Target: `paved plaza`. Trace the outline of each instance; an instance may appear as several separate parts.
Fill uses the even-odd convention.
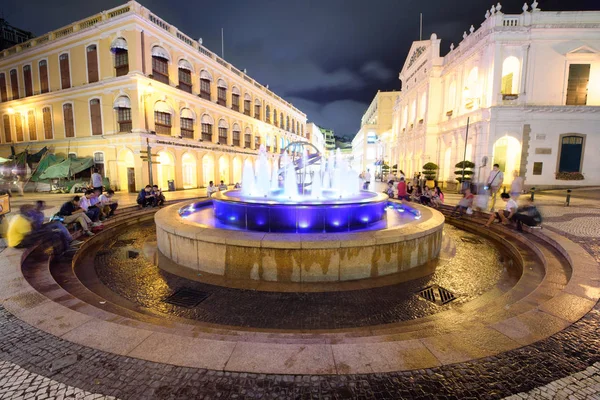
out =
[[[459,302],[444,307],[428,306],[402,308],[403,298],[393,296],[394,285],[347,284],[337,293],[290,293],[214,287],[198,279],[196,290],[210,292],[211,297],[195,309],[164,308],[159,301],[163,294],[189,284],[137,258],[129,261],[117,256],[130,250],[143,255],[151,251],[152,238],[151,211],[146,217],[136,217],[145,231],[121,229],[101,243],[90,264],[97,274],[96,280],[79,275],[86,288],[60,265],[85,265],[85,259],[63,260],[50,267],[35,256],[25,264],[22,273],[7,266],[16,260],[10,249],[2,254],[4,280],[22,283],[0,293],[0,399],[317,399],[388,399],[463,398],[600,399],[600,304],[581,298],[597,298],[599,275],[590,275],[586,293],[562,295],[573,303],[533,306],[532,314],[545,314],[548,325],[541,324],[524,336],[524,315],[502,323],[502,309],[524,307],[524,303],[496,302],[520,286],[509,277],[475,268],[459,269],[468,262],[460,257],[464,246],[476,246],[477,233],[459,234],[477,221],[447,227],[448,243],[461,242],[460,247],[445,246],[436,283],[454,288],[465,297],[464,305]],[[584,249],[590,260],[600,261],[600,189],[575,190],[569,207],[564,207],[565,191],[537,192],[536,199],[545,218],[542,234],[563,236]],[[469,311],[475,309],[479,292],[490,293],[490,313],[473,316],[494,323],[497,330],[488,341],[493,352],[477,347],[479,326],[473,318],[473,334],[461,339],[406,338],[415,332],[421,318],[429,319],[429,330],[443,330],[453,323],[467,323]],[[534,297],[546,300],[579,272],[562,276],[559,264],[545,272],[530,264],[523,272],[534,285],[547,287]],[[452,275],[486,272],[482,286],[453,286]],[[28,196],[14,199],[13,206],[44,197],[49,205],[58,206],[68,195]],[[331,356],[331,368],[319,373],[285,373],[305,366],[325,364]],[[165,194],[170,201],[204,196],[200,189]],[[285,357],[286,365],[277,366],[280,351],[285,351],[285,344],[299,341],[298,352]],[[371,333],[383,326],[398,341],[383,345]],[[344,328],[345,332],[320,343],[311,332],[334,331]],[[246,338],[227,351],[228,336],[233,332]],[[133,195],[118,194],[122,206],[135,203]],[[210,337],[212,348],[199,346],[196,337]],[[189,338],[172,334],[175,326],[190,332]],[[218,369],[198,366],[217,365],[222,352],[229,354]],[[253,362],[242,354],[253,354],[252,346],[261,348]],[[443,318],[444,313],[463,309],[450,320]],[[496,226],[494,233],[501,236],[513,233]],[[448,193],[447,202],[453,205],[460,197]],[[58,307],[69,311],[64,318],[55,313]],[[115,329],[103,332],[103,319]],[[461,352],[449,351],[459,340]],[[538,242],[531,232],[521,237]],[[413,358],[395,358],[399,354],[412,354]],[[99,333],[83,330],[85,326],[93,327]],[[172,343],[156,341],[162,335]],[[369,353],[369,347],[386,350]],[[481,235],[481,246],[490,247]],[[402,291],[403,282],[397,282],[397,291]],[[516,341],[511,343],[499,331]],[[276,345],[268,342],[278,336]],[[369,312],[367,304],[377,308]],[[277,369],[280,373],[262,372]]]

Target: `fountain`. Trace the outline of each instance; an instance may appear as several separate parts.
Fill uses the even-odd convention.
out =
[[[243,168],[242,188],[217,193],[209,200],[194,202],[183,207],[169,207],[156,213],[158,248],[165,261],[173,261],[183,269],[241,279],[289,282],[342,281],[387,275],[421,267],[422,273],[431,273],[426,266],[439,255],[444,217],[436,211],[416,205],[412,206],[390,200],[386,194],[362,190],[358,176],[343,158],[339,149],[325,159],[313,145],[302,141],[289,144],[269,172],[268,156],[263,145],[260,149],[257,163],[246,161]]]

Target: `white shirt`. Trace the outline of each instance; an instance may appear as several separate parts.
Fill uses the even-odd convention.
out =
[[[370,182],[371,180],[371,175],[369,171],[368,170],[365,174],[365,180],[366,182]]]
[[[518,207],[517,203],[512,199],[509,199],[506,204],[505,209],[506,211],[510,212],[514,210],[515,213]]]
[[[218,190],[218,188],[214,186],[209,186],[207,189],[207,193],[209,197],[211,197],[213,193],[217,192]]]
[[[102,176],[98,173],[93,173],[91,177],[92,181],[92,186],[95,187],[101,187],[102,185]]]
[[[87,212],[89,207],[91,206],[91,203],[89,199],[84,196],[83,195],[80,199],[79,207],[83,209],[83,210]]]
[[[497,171],[492,170],[488,178],[488,185],[492,187],[498,187],[502,185],[504,178],[503,172],[499,170]]]
[[[111,198],[108,198],[105,194],[101,194],[99,198],[99,203],[102,205],[107,205],[112,203],[116,203],[116,201]]]

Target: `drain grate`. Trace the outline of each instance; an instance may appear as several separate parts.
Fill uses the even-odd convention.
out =
[[[475,244],[482,244],[482,242],[480,239],[472,237],[461,237],[462,241],[466,243]]]
[[[192,308],[196,306],[208,298],[210,295],[209,293],[192,289],[187,288],[183,288],[178,290],[170,296],[163,301],[165,302],[174,305],[186,308]]]
[[[444,305],[456,299],[456,297],[453,293],[446,289],[437,285],[433,285],[419,291],[418,294],[422,298],[438,305]]]
[[[116,247],[124,247],[129,246],[135,243],[135,239],[121,239],[123,240],[119,240],[115,241],[111,247],[115,248]]]

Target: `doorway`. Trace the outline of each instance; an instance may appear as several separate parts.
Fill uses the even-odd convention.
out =
[[[135,175],[135,169],[133,168],[127,168],[127,178],[128,192],[130,193],[134,193],[136,192]]]

